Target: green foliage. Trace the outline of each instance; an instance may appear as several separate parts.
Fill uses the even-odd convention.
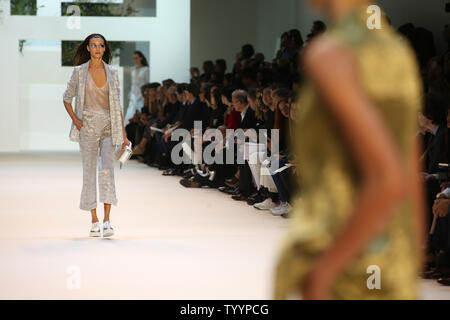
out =
[[[35,0],[11,0],[10,5],[11,11],[11,15],[36,15],[37,11],[37,1]]]
[[[61,16],[68,16],[67,9],[70,5],[77,5],[80,9],[80,16],[99,16],[103,17],[112,16],[133,16],[137,11],[133,6],[134,0],[125,1],[123,4],[117,3],[107,3],[112,2],[111,0],[101,3],[87,3],[82,0],[77,0],[69,2],[63,2],[61,5]]]

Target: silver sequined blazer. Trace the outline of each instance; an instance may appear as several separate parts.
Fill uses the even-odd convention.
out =
[[[121,113],[122,107],[120,97],[120,86],[118,74],[118,68],[111,65],[102,60],[106,71],[107,79],[109,86],[109,98],[111,122],[112,143],[116,146],[121,146],[123,143],[123,137]],[[84,104],[85,90],[85,86],[87,78],[89,61],[87,62],[75,67],[62,98],[65,102],[72,103],[73,96],[76,98],[75,109],[75,115],[82,121],[82,113]],[[79,131],[72,121],[69,137],[71,141],[79,142]]]

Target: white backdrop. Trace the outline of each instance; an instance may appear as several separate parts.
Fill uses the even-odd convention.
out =
[[[78,143],[70,142],[68,137],[71,121],[66,112],[61,98],[74,67],[61,67],[60,40],[79,40],[94,32],[103,34],[110,41],[148,41],[150,45],[150,52],[144,53],[149,59],[151,81],[160,81],[169,77],[181,82],[189,80],[190,54],[190,0],[156,0],[156,17],[80,17],[80,29],[67,27],[68,17],[61,17],[59,13],[59,1],[51,0],[39,0],[38,4],[46,5],[45,10],[39,11],[37,16],[10,16],[9,1],[0,0],[3,11],[0,17],[0,152],[10,152],[44,150],[49,151],[61,151],[78,150]],[[26,42],[22,54],[18,51],[19,39],[30,40]],[[120,79],[123,84],[123,68],[120,66]]]

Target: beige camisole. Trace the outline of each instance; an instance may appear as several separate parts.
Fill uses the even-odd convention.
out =
[[[103,87],[99,88],[95,83],[89,71],[88,70],[88,75],[86,83],[85,92],[85,104],[84,108],[90,110],[96,111],[109,110],[109,85],[107,80]]]

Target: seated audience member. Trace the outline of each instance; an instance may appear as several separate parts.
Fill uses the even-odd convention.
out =
[[[280,136],[279,151],[279,155],[272,161],[277,161],[278,165],[274,168],[282,168],[290,164],[289,156],[290,156],[289,143],[293,137],[291,136],[290,123],[290,106],[289,99],[285,100],[282,98],[290,96],[290,92],[285,92],[280,89],[277,93],[281,99],[278,103],[278,108],[280,111],[283,118],[279,136]],[[290,167],[280,172],[275,172],[274,170],[270,170],[274,182],[278,191],[280,203],[279,205],[271,209],[271,213],[275,215],[286,216],[292,209],[290,204],[292,191],[295,189],[292,177],[293,176],[291,167]]]
[[[431,235],[431,246],[434,251],[433,259],[431,260],[424,273],[424,277],[428,279],[436,279],[441,285],[450,286],[450,216],[449,212],[450,208],[450,188],[446,187],[441,193],[440,192],[434,202],[432,209],[435,221],[434,225],[434,229],[430,231]]]
[[[428,225],[431,225],[432,217],[432,205],[437,193],[440,191],[440,182],[434,178],[434,174],[440,172],[439,163],[448,163],[448,158],[446,154],[447,134],[447,106],[444,100],[440,96],[432,94],[426,94],[423,113],[419,115],[419,126],[425,134],[423,135],[424,143],[424,151],[421,158],[423,163],[427,200],[427,206],[429,213]]]
[[[152,129],[154,128],[165,131],[169,128],[170,124],[174,123],[176,116],[179,111],[181,103],[177,100],[177,87],[174,84],[167,89],[167,96],[163,98],[163,101],[167,101],[163,108],[162,113],[158,111],[159,117],[152,123],[147,122],[143,135],[143,138],[135,148],[134,153],[138,155],[143,155],[142,161],[151,166],[158,167],[161,157],[162,150],[161,150],[159,141],[163,133]]]
[[[242,69],[246,68],[248,66],[252,63],[252,59],[255,53],[254,47],[250,44],[245,44],[242,48],[240,52],[236,54],[236,61],[233,68],[233,73],[235,74],[240,73]]]
[[[222,102],[220,89],[216,86],[212,86],[210,90],[210,100],[205,100],[208,106],[211,110],[210,116],[207,123],[207,129],[213,128],[217,128],[224,124],[224,118],[227,108]]]
[[[239,112],[235,110],[231,101],[231,96],[232,92],[233,91],[228,88],[223,88],[221,91],[221,98],[222,104],[226,106],[227,108],[226,112],[224,116],[224,125],[225,125],[227,129],[233,129],[233,130],[237,129],[240,125],[241,120],[241,116]]]
[[[148,108],[149,100],[148,101],[149,85],[151,84],[146,84],[142,86],[141,87],[141,93],[144,99],[144,104],[141,109],[141,111],[137,110],[133,116],[129,121],[129,123],[125,126],[125,130],[128,138],[130,142],[134,145],[136,144],[136,137],[138,133],[140,122],[141,124],[141,118],[142,120],[141,114],[148,115],[149,111],[149,106]]]
[[[217,59],[215,62],[215,64],[214,71],[220,73],[224,75],[226,72],[227,68],[227,64],[225,59]]]
[[[327,28],[326,24],[323,21],[317,20],[315,21],[314,21],[309,34],[307,36],[307,41],[308,43],[317,36],[325,32]]]
[[[273,163],[267,160],[263,161],[262,157],[263,152],[251,154],[251,163],[250,167],[255,183],[260,179],[258,191],[250,197],[248,204],[254,204],[255,209],[264,210],[270,210],[273,214],[283,215],[287,214],[291,207],[285,202],[279,203],[279,194],[272,176],[273,172],[268,169]],[[278,139],[272,143],[271,129],[267,131],[267,139],[269,148],[268,152],[271,156],[271,161],[276,161],[287,156],[286,152],[289,139],[289,111],[281,112],[280,107],[282,103],[284,108],[288,102],[290,95],[289,89],[279,88],[274,85],[273,89],[266,88],[263,92],[266,103],[270,103],[271,119],[269,125],[278,132]],[[286,160],[282,160],[282,166],[284,166]],[[262,199],[264,201],[257,202]]]
[[[203,115],[204,109],[204,105],[199,99],[200,90],[197,86],[193,84],[189,84],[184,88],[184,92],[185,98],[187,105],[187,109],[181,122],[177,129],[182,129],[192,134],[192,130],[194,129],[194,122],[198,121],[202,122],[204,119]],[[183,173],[184,165],[176,165],[171,161],[171,168],[167,170],[162,174],[167,175],[179,175]],[[164,136],[164,141],[170,154],[174,146],[180,142],[178,141],[169,141],[169,139],[172,135],[172,132],[170,132]]]
[[[241,129],[245,132],[249,129],[255,129],[257,121],[255,116],[255,112],[249,105],[247,92],[243,90],[235,90],[232,95],[232,100],[233,106],[236,111],[240,112],[241,120],[239,127]],[[248,163],[238,164],[238,168],[239,172],[238,177],[236,176],[225,183],[230,187],[239,185],[239,192],[231,197],[235,200],[247,200],[247,197],[251,195],[254,191],[254,187],[251,176],[250,168],[248,166]],[[238,151],[243,152],[243,149]]]

